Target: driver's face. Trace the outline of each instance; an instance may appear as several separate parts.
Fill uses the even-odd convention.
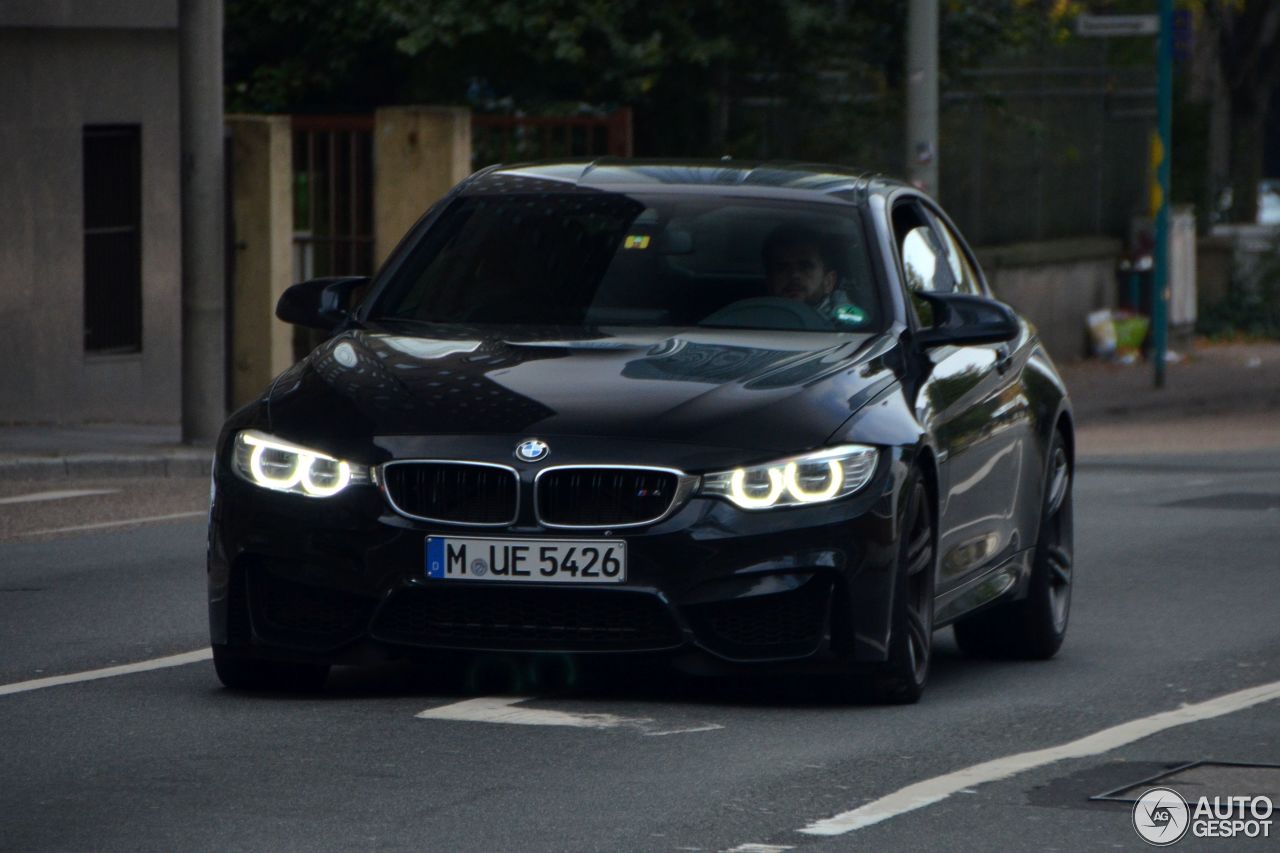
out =
[[[816,246],[801,244],[783,245],[774,252],[767,270],[767,284],[770,295],[802,301],[816,307],[834,290],[836,273],[826,267]]]

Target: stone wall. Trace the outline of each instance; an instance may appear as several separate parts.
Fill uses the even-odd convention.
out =
[[[1122,253],[1122,242],[1117,239],[1096,237],[1059,240],[979,248],[976,253],[996,297],[1012,306],[1033,323],[1051,356],[1065,363],[1085,357],[1089,352],[1086,318],[1091,311],[1116,306],[1116,267]]]
[[[383,262],[405,234],[430,206],[471,173],[471,114],[467,108],[412,106],[379,109],[375,115],[374,146],[374,197],[375,263]]]
[[[231,306],[231,386],[232,408],[239,408],[261,394],[272,378],[293,363],[293,327],[275,318],[275,308],[282,292],[293,283],[292,131],[289,116],[230,115],[226,123],[232,134],[232,211],[235,239],[235,253]]]
[[[1222,224],[1214,226],[1210,234],[1200,240],[1199,247],[1203,259],[1200,263],[1201,277],[1207,281],[1200,291],[1200,303],[1205,309],[1228,297],[1233,279],[1248,280],[1255,267],[1263,258],[1274,257],[1280,244],[1280,225],[1268,224]]]

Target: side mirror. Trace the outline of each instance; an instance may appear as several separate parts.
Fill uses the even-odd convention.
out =
[[[282,294],[276,306],[276,316],[281,320],[291,324],[331,331],[347,318],[351,292],[369,282],[368,277],[360,276],[318,278],[290,286]]]
[[[958,346],[1007,342],[1019,336],[1021,326],[1018,316],[1009,306],[988,297],[954,293],[915,292],[912,296],[922,299],[932,308],[933,322],[931,326],[920,331],[915,338],[922,349],[952,344]]]

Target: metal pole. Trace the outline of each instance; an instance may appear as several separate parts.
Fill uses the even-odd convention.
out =
[[[182,241],[182,430],[184,442],[207,444],[215,439],[225,417],[225,367],[224,212],[225,194],[223,153],[222,50],[223,0],[179,0],[179,62]]]
[[[1157,165],[1157,179],[1159,191],[1159,204],[1155,214],[1155,257],[1152,302],[1152,332],[1154,367],[1154,384],[1156,388],[1164,388],[1165,378],[1168,325],[1167,306],[1169,295],[1169,270],[1171,155],[1172,70],[1173,62],[1173,0],[1159,0],[1160,27],[1158,45],[1158,104],[1157,109],[1160,146],[1160,158]]]
[[[910,0],[907,25],[906,102],[906,170],[909,181],[935,197],[939,195],[937,141],[938,130],[938,0]]]

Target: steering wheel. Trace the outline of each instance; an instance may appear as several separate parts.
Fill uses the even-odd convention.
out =
[[[832,325],[829,319],[807,303],[781,297],[754,297],[734,302],[715,311],[701,320],[699,325],[724,326],[735,326],[787,330],[795,329],[829,331]]]

